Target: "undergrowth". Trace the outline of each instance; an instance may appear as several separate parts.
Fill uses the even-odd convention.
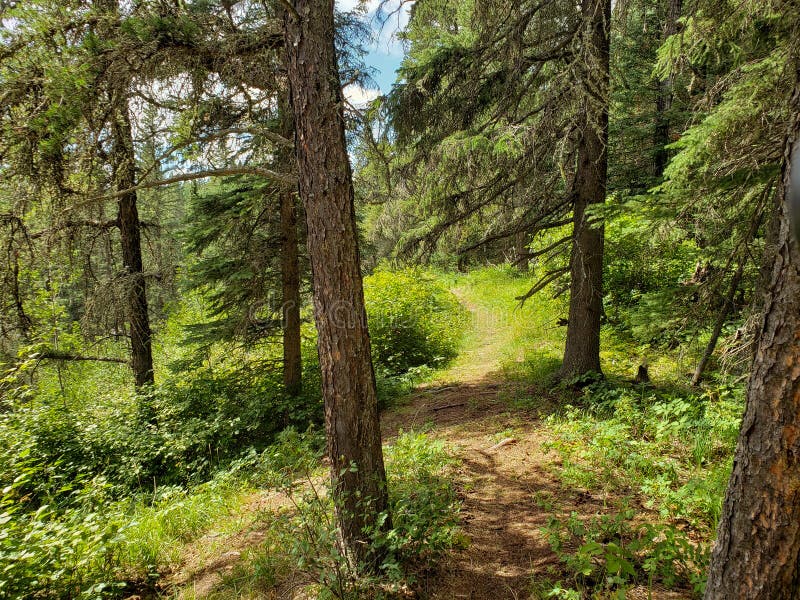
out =
[[[262,533],[262,542],[246,551],[242,559],[207,598],[223,598],[279,595],[283,589],[302,590],[307,597],[354,599],[387,598],[407,594],[447,551],[462,541],[458,525],[458,501],[450,476],[455,463],[442,443],[420,433],[410,432],[399,436],[386,450],[386,463],[392,525],[390,530],[372,533],[372,543],[376,552],[383,557],[377,574],[368,576],[358,572],[346,560],[336,534],[333,515],[335,506],[325,487],[326,471],[320,469],[320,451],[309,448],[298,453],[294,445],[290,451],[295,454],[294,466],[302,465],[300,469],[271,471],[274,485],[286,495],[287,503],[277,511],[264,512],[254,526]]]
[[[586,523],[573,515],[552,517],[546,532],[569,577],[553,588],[553,597],[580,598],[603,591],[623,596],[630,586],[659,584],[669,589],[683,589],[700,598],[703,593],[712,537],[718,522],[743,408],[743,389],[734,385],[721,385],[692,393],[682,389],[660,390],[645,386],[633,386],[605,381],[585,386],[581,396],[546,420],[550,439],[545,448],[558,456],[558,466],[553,467],[565,488],[592,491],[618,509]],[[625,499],[634,494],[642,509],[634,510]]]

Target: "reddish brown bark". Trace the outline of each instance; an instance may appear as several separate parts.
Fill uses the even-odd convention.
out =
[[[378,565],[370,544],[370,532],[377,527],[379,513],[389,510],[378,415],[376,390],[366,318],[357,238],[352,178],[345,138],[342,94],[334,45],[333,0],[299,0],[294,3],[298,15],[286,14],[286,37],[287,65],[295,127],[300,196],[304,206],[308,233],[307,244],[312,267],[314,311],[317,328],[328,447],[337,519],[344,551],[353,566],[370,569]],[[387,518],[382,526],[390,526]]]

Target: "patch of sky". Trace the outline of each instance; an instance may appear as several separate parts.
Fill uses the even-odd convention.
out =
[[[397,35],[408,25],[409,11],[414,0],[336,0],[337,9],[343,11],[360,10],[364,12],[366,21],[372,30],[372,39],[365,49],[367,53],[364,59],[367,66],[374,70],[373,79],[379,89],[368,89],[355,84],[347,86],[344,93],[352,105],[358,106],[366,104],[381,94],[389,92],[397,77],[397,72],[404,55],[404,47]]]

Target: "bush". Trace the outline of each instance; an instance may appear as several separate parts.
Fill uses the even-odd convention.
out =
[[[557,451],[562,461],[560,475],[564,485],[590,488],[600,486],[622,490],[638,489],[647,500],[646,505],[659,511],[663,518],[688,520],[695,528],[708,532],[715,530],[729,474],[744,402],[743,387],[721,386],[699,394],[674,391],[644,390],[605,381],[585,387],[582,409],[566,405],[564,415],[549,417],[551,438],[545,447]]]
[[[457,353],[465,321],[466,312],[452,293],[430,275],[419,269],[407,269],[396,271],[378,269],[364,280],[365,296],[374,361],[394,374],[403,373],[414,367],[425,365],[432,367],[442,366],[455,357]]]
[[[33,511],[25,491],[32,480],[42,476],[42,465],[30,463],[10,485],[6,485],[0,494],[0,598],[23,598],[36,597],[59,598],[101,598],[117,596],[124,585],[115,578],[116,545],[122,526],[119,513],[112,507],[107,507],[106,487],[101,479],[80,481],[63,486],[61,506],[41,504]]]

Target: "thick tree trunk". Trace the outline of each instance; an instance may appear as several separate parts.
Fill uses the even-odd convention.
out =
[[[661,178],[669,161],[669,153],[666,147],[670,142],[670,119],[668,113],[671,107],[673,98],[673,77],[668,77],[658,82],[659,91],[656,100],[656,113],[654,133],[654,143],[655,147],[654,160],[654,176]],[[679,20],[682,10],[682,0],[666,0],[666,9],[663,39],[665,40],[678,32]]]
[[[774,243],[768,245],[768,273],[764,311],[747,393],[747,403],[715,545],[713,550],[709,577],[705,596],[706,600],[753,599],[800,599],[800,256],[797,242],[792,236],[788,209],[784,201],[790,170],[786,161],[775,214]],[[800,86],[796,85],[792,105],[796,121],[800,102]],[[798,125],[795,121],[785,155],[798,135]]]
[[[317,329],[328,446],[337,519],[344,552],[354,567],[370,570],[376,568],[378,557],[371,552],[370,533],[378,526],[380,513],[389,510],[382,452],[375,383],[366,318],[357,239],[352,179],[345,139],[341,88],[334,45],[333,0],[296,0],[295,5],[298,15],[286,14],[286,37],[287,64],[295,126],[300,195],[305,209],[308,234],[307,243],[312,266],[314,310]],[[387,518],[381,526],[391,526]]]
[[[122,194],[119,199],[118,221],[121,243],[127,302],[126,310],[131,344],[131,364],[137,389],[154,383],[154,374],[152,353],[151,332],[141,247],[141,227],[138,214],[136,192],[132,191]],[[121,100],[114,113],[112,128],[114,143],[112,162],[117,190],[129,190],[136,185],[136,174],[135,155],[127,100]]]
[[[602,307],[602,279],[604,236],[604,227],[591,224],[585,211],[593,204],[605,202],[607,171],[608,105],[609,71],[609,32],[611,7],[610,0],[584,0],[582,9],[588,33],[584,38],[586,62],[585,72],[593,79],[584,83],[586,91],[584,106],[586,116],[578,154],[576,181],[576,197],[573,210],[574,228],[570,267],[571,289],[566,346],[560,376],[564,380],[591,372],[601,374],[599,354]]]

